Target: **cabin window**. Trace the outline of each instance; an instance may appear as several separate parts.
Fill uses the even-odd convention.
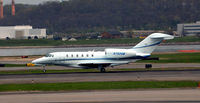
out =
[[[78,54],[75,56],[78,57]]]
[[[83,57],[84,57],[83,53],[82,56]]]
[[[65,56],[68,57],[68,54]]]
[[[54,55],[50,54],[48,54],[44,57],[54,57]]]
[[[71,57],[73,57],[73,54],[71,54]]]
[[[86,56],[88,57],[90,55],[87,54]]]
[[[93,53],[91,56],[94,57]]]

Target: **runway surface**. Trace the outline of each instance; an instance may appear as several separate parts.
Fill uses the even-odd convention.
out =
[[[64,92],[44,93],[0,93],[0,99],[1,103],[92,103],[96,102],[101,103],[199,103],[200,101],[200,89],[165,89],[155,89],[153,90],[135,90],[105,91],[93,91],[73,92]]]
[[[164,68],[162,69],[167,68],[180,68],[195,67],[200,67],[200,63],[149,63],[152,64],[152,68]],[[129,63],[131,64],[126,64],[118,66],[115,66],[114,69],[123,69],[127,68],[125,69],[141,68],[145,68],[145,64],[149,64],[147,63]],[[15,70],[22,70],[37,69],[44,69],[41,67],[0,67],[0,71],[6,71],[10,70],[8,71]],[[59,66],[46,66],[46,69],[49,70],[63,70],[72,69],[74,68]]]
[[[77,82],[96,81],[138,81],[157,80],[155,81],[164,80],[171,80],[169,81],[178,80],[192,80],[199,81],[200,79],[200,70],[187,70],[183,71],[133,71],[115,72],[100,73],[96,72],[80,73],[65,73],[57,74],[53,73],[45,74],[35,74],[17,75],[0,75],[0,84],[11,83],[44,83],[63,82]]]

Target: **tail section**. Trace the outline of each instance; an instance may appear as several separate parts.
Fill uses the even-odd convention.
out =
[[[161,33],[154,33],[150,35],[138,44],[131,49],[135,49],[133,50],[139,53],[148,53],[148,54],[152,53],[159,44],[164,40],[173,39],[174,37],[170,35]]]

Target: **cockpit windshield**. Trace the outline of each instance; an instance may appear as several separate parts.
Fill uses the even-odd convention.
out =
[[[54,57],[54,55],[50,54],[48,54],[44,57]]]

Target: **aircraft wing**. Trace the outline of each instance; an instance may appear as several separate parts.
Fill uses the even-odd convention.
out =
[[[98,62],[100,61],[95,62],[91,62],[93,63],[86,61],[85,62],[81,62],[77,65],[87,67],[99,68],[97,67],[100,65],[104,66],[102,67],[115,66],[124,64],[128,64],[130,62],[126,61],[112,61],[106,62],[104,61],[100,62],[102,61]]]

